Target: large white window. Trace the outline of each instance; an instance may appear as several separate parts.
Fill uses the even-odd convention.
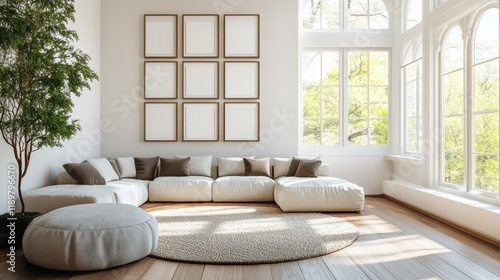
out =
[[[351,0],[347,1],[333,0],[302,0],[302,28],[306,30],[346,30],[375,29],[389,29],[389,15],[386,6],[382,0]]]
[[[441,185],[464,191],[473,192],[489,196],[498,197],[500,181],[500,169],[499,165],[500,155],[500,98],[499,91],[500,87],[499,76],[499,9],[489,9],[478,17],[472,30],[472,40],[464,41],[462,30],[458,25],[453,26],[449,31],[442,44],[440,131],[441,136],[440,171]],[[468,57],[465,51],[469,47],[465,44],[470,44],[472,57]]]
[[[339,50],[304,50],[303,55],[303,91],[302,95],[303,113],[303,145],[348,146],[387,146],[389,142],[389,85],[389,50],[368,50],[364,51],[356,50],[341,49]]]

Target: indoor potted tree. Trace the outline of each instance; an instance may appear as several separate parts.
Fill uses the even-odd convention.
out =
[[[28,170],[32,153],[46,147],[60,147],[63,141],[71,138],[80,128],[78,121],[70,119],[73,106],[72,95],[79,96],[84,88],[90,89],[90,82],[99,78],[89,66],[90,57],[74,46],[74,42],[78,40],[77,32],[67,28],[68,21],[74,21],[74,0],[14,0],[4,1],[0,0],[0,131],[5,142],[12,147],[18,173],[14,178],[17,182],[17,192],[21,208],[19,212],[10,211],[2,216],[4,221],[8,218],[12,220],[17,219],[16,232],[16,244],[18,246],[24,232],[21,226],[30,224],[21,221],[22,217],[33,216],[26,213],[22,192],[22,182]],[[0,225],[5,238],[5,231],[10,232],[7,226]]]

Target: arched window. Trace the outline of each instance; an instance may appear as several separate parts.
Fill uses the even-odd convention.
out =
[[[465,188],[465,108],[464,103],[465,99],[464,88],[464,43],[461,28],[457,25],[451,28],[442,45],[442,61],[441,76],[442,80],[441,97],[441,134],[443,138],[441,146],[441,166],[440,173],[441,183],[448,185],[452,185],[460,189]]]
[[[405,17],[405,31],[410,29],[422,21],[422,1],[420,0],[407,0],[406,2]]]
[[[389,29],[389,19],[387,10],[385,5],[383,1],[379,0],[347,0],[348,24],[348,29],[354,30],[359,29]]]
[[[303,29],[340,29],[340,4],[339,0],[305,0],[303,4],[302,11],[302,25]]]
[[[499,76],[499,9],[488,9],[481,17],[474,34],[474,56],[472,68],[473,90],[472,122],[473,128],[472,162],[474,173],[474,180],[470,183],[478,190],[498,193],[500,180],[499,175],[500,140],[499,142],[500,129],[499,116],[500,102],[499,87],[500,89]]]

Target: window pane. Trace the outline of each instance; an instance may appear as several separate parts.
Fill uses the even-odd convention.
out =
[[[463,153],[464,149],[464,122],[463,117],[450,117],[443,120],[443,124],[445,132],[444,137],[444,150],[447,152],[459,152]]]
[[[479,189],[485,191],[497,193],[499,192],[499,157],[492,155],[475,155],[475,189]]]
[[[444,56],[443,63],[443,73],[448,73],[454,70],[462,69],[464,66],[464,45],[462,36],[462,32],[459,26],[454,26],[451,30],[446,39],[443,49]]]
[[[306,145],[320,145],[321,143],[321,136],[320,138],[321,132],[321,121],[320,119],[316,119],[304,118],[303,139],[303,143]]]
[[[348,81],[349,85],[366,85],[368,82],[368,52],[350,51],[348,57],[349,64],[348,71]]]
[[[340,23],[340,17],[339,0],[306,0],[302,9],[302,27],[305,29],[339,29]]]
[[[310,117],[320,118],[321,116],[321,88],[319,87],[309,87],[304,89],[303,96],[303,113],[305,118],[312,118]]]
[[[388,29],[389,27],[389,22],[387,10],[384,4],[381,0],[370,0],[370,9],[369,28],[372,29]]]
[[[305,87],[314,85],[318,86],[321,82],[321,52],[303,52],[303,61],[302,76],[303,86]]]
[[[371,121],[370,134],[370,145],[384,146],[389,144],[388,135],[389,123],[388,119],[372,119]]]
[[[339,56],[340,56],[339,52],[323,52],[322,78],[324,85],[339,85],[340,83],[339,78],[340,80],[340,65]]]
[[[370,91],[370,117],[373,118],[384,118],[388,117],[389,113],[388,98],[388,88],[386,87],[373,87]]]
[[[416,89],[417,91],[416,85],[417,87],[417,81],[408,81],[406,87],[406,113],[407,117],[416,117],[417,115],[417,94]]]
[[[464,110],[464,98],[463,79],[464,81],[463,70],[454,72],[443,77],[443,99],[444,115],[446,116],[458,114],[463,114]]]
[[[368,121],[365,119],[353,118],[349,118],[348,125],[348,140],[349,144],[354,145],[368,145]]]
[[[339,145],[340,141],[339,120],[338,118],[327,118],[329,119],[324,119],[324,124],[323,141],[323,145]]]
[[[474,103],[475,111],[480,111],[499,110],[499,65],[499,60],[497,59],[492,61],[491,61],[478,65],[474,67],[475,86]]]
[[[410,29],[422,21],[422,1],[420,0],[408,0],[407,2],[406,17],[406,30]]]
[[[417,118],[413,117],[409,117],[406,121],[407,125],[406,138],[407,151],[410,152],[417,152]]]
[[[475,63],[479,63],[487,60],[499,57],[499,9],[490,9],[484,13],[477,28],[475,39]]]
[[[324,87],[323,96],[323,116],[326,118],[333,118],[338,119],[340,115],[340,113],[339,109],[340,103],[339,88],[337,87]]]
[[[475,152],[488,153],[498,155],[500,151],[499,150],[499,144],[500,146],[499,137],[500,132],[499,121],[499,113],[491,113],[489,114],[482,114],[474,116],[475,134]]]
[[[348,92],[348,114],[349,118],[355,117],[358,118],[364,118],[368,117],[368,89],[365,87],[349,87]]]
[[[368,0],[353,0],[347,1],[348,9],[348,29],[368,29],[368,19],[369,11]]]
[[[464,157],[463,153],[446,152],[444,155],[444,175],[443,182],[456,185],[464,186]]]
[[[387,51],[381,52],[374,51],[369,53],[369,57],[370,73],[369,71],[370,79],[370,85],[388,85],[389,61],[389,55]]]

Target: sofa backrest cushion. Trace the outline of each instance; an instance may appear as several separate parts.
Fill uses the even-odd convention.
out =
[[[194,176],[204,176],[209,177],[211,176],[212,166],[212,157],[213,156],[210,155],[206,156],[191,156],[188,164],[189,174],[189,175]],[[179,155],[175,157],[178,158],[186,158],[190,156],[187,156]]]
[[[136,170],[134,158],[131,156],[127,156],[129,157],[118,157],[116,160],[118,167],[122,177],[125,178],[136,178]]]
[[[244,162],[242,157],[219,157],[218,160],[218,175],[219,177],[226,176],[244,176],[245,172],[245,167]],[[252,158],[254,157],[250,157],[248,158]]]
[[[119,176],[118,175],[115,171],[107,158],[100,158],[96,159],[90,159],[86,161],[88,162],[97,169],[106,182],[117,180],[119,180]]]
[[[290,166],[292,162],[292,158],[273,158],[273,170],[274,178],[278,178],[283,176],[287,176]],[[318,172],[318,176],[329,176],[330,168],[331,167],[327,164],[322,164],[319,169]],[[319,157],[304,157],[304,159],[311,159],[318,160],[321,158]],[[302,157],[297,157],[300,158]]]

